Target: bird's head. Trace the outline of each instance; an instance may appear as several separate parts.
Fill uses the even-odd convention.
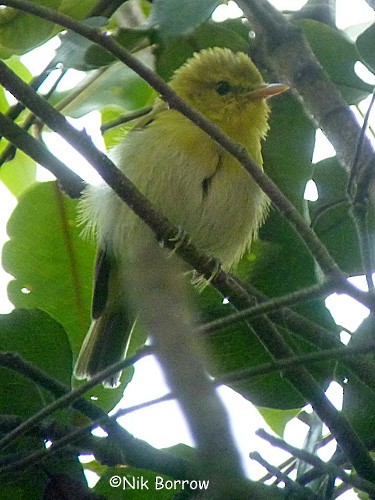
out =
[[[268,127],[269,106],[266,101],[268,97],[284,91],[289,87],[282,84],[266,84],[257,68],[248,56],[241,52],[235,53],[228,49],[215,47],[203,50],[192,57],[180,68],[176,71],[169,83],[179,95],[206,117],[214,122],[235,139],[242,136],[247,131],[261,137],[266,134]]]

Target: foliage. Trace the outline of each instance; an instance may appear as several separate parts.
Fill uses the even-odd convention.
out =
[[[17,198],[18,203],[8,222],[7,230],[9,238],[3,249],[2,266],[13,277],[7,290],[16,310],[0,317],[0,349],[14,352],[65,386],[66,391],[77,384],[72,375],[73,363],[90,322],[94,243],[82,237],[77,221],[77,200],[70,199],[61,189],[58,181],[40,182],[36,180],[36,162],[20,150],[11,155],[7,139],[0,141],[0,180]],[[308,115],[303,103],[292,92],[278,96],[273,103],[269,134],[263,149],[266,173],[292,203],[307,225],[311,225],[342,271],[349,275],[370,274],[363,255],[374,246],[374,217],[372,206],[365,206],[366,218],[365,231],[358,230],[361,221],[348,189],[350,174],[341,167],[339,155],[313,164],[316,124]],[[193,53],[209,46],[221,46],[250,53],[255,60],[262,62],[265,78],[271,81],[276,76],[262,57],[262,47],[249,34],[258,27],[237,19],[216,23],[210,17],[220,1],[195,1],[161,0],[118,3],[119,10],[89,18],[93,2],[66,0],[36,0],[34,4],[47,7],[108,33],[165,80]],[[59,34],[61,41],[52,65],[84,71],[85,77],[78,90],[60,91],[58,86],[48,97],[50,102],[65,115],[77,118],[93,110],[100,111],[103,123],[152,104],[156,92],[139,76],[102,47],[72,31],[62,32],[62,27],[33,15],[8,8],[0,10],[0,56],[27,83],[38,87],[19,57]],[[294,324],[285,309],[274,308],[269,317],[296,356],[312,354],[340,346],[339,329],[325,307],[327,292],[323,287],[306,302],[302,295],[308,287],[324,284],[323,274],[300,234],[289,223],[288,218],[273,207],[258,240],[238,266],[237,274],[251,295],[255,287],[258,300],[275,299],[297,292],[293,300]],[[209,354],[208,370],[213,377],[228,379],[229,385],[259,408],[266,422],[281,435],[287,422],[299,414],[309,400],[286,375],[287,371],[269,369],[255,376],[231,378],[232,373],[259,368],[274,361],[275,356],[259,337],[260,323],[251,319],[229,323],[218,332],[208,335],[204,345]],[[87,433],[61,452],[52,454],[39,465],[28,464],[27,474],[4,473],[0,483],[0,498],[50,498],[47,493],[59,487],[67,496],[74,485],[84,496],[86,489],[83,469],[94,469],[101,478],[94,490],[102,498],[118,498],[123,492],[110,486],[110,478],[126,476],[119,463],[128,464],[127,477],[149,479],[152,483],[159,475],[172,482],[173,474],[149,465],[149,447],[137,458],[114,454],[114,443],[105,444],[103,439],[87,437]],[[355,74],[354,65],[359,60],[374,72],[375,25],[369,26],[359,37],[356,44],[336,28],[312,19],[297,19],[294,24],[303,32],[326,75],[340,91],[348,104],[356,105],[373,90]],[[345,360],[323,359],[308,367],[322,395],[331,381],[340,382],[344,390],[343,414],[370,451],[374,446],[374,386],[368,383],[375,369],[372,356],[348,365]],[[47,389],[39,379],[2,362],[0,372],[0,437],[6,437],[12,417],[18,425],[63,394],[63,389]],[[88,412],[83,417],[74,405],[50,414],[48,422],[38,424],[5,450],[0,462],[7,466],[34,452],[45,451],[45,440],[58,440],[88,422]],[[192,291],[192,299],[202,324],[228,317],[240,308],[235,300],[226,303],[221,292],[208,285],[202,292]],[[131,366],[124,371],[121,386],[112,392],[97,386],[85,394],[86,401],[107,412],[118,403],[127,384],[131,382],[133,371]],[[21,109],[17,113],[9,106],[4,89],[0,86],[0,110],[22,127],[30,113]],[[362,347],[374,335],[372,314],[351,339],[349,346]],[[304,494],[311,494],[321,488],[330,499],[327,475],[320,470]],[[178,447],[167,452],[174,459],[193,463],[197,460],[195,450]],[[306,185],[313,178],[320,196],[316,202],[307,202],[304,197]],[[163,490],[154,498],[174,498],[176,491],[190,499],[193,491],[182,491],[180,486],[171,491]],[[145,333],[137,330],[131,345],[131,355],[144,345]],[[94,453],[96,461],[83,465],[78,462],[79,453]],[[123,133],[117,130],[106,133],[106,145],[114,144]],[[348,460],[338,450],[333,460],[335,467]],[[149,491],[138,489],[133,498],[151,498]],[[342,283],[336,282],[330,291],[342,292]],[[314,444],[319,447],[321,433]],[[276,357],[284,358],[281,350]]]

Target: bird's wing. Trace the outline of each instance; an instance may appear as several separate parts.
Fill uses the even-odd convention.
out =
[[[108,299],[109,279],[111,267],[110,258],[106,250],[99,248],[96,258],[95,264],[93,296],[92,303],[92,318],[95,319],[99,318],[102,314],[106,306]]]

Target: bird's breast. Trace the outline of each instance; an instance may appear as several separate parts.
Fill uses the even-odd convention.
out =
[[[156,119],[143,129],[135,130],[113,151],[112,156],[117,164],[132,181],[170,221],[182,228],[191,236],[193,242],[203,251],[219,259],[226,269],[236,263],[250,244],[264,218],[267,205],[267,198],[238,162],[221,148],[202,131],[185,118],[178,114],[178,119]],[[123,252],[124,245],[131,245],[132,241],[142,225],[137,217],[114,196],[110,210],[113,221],[111,234],[118,234],[112,246]]]

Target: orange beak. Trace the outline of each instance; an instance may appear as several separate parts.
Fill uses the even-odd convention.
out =
[[[265,84],[249,92],[248,95],[251,99],[266,99],[273,96],[281,93],[289,89],[289,86],[284,84],[278,83],[271,84]]]

